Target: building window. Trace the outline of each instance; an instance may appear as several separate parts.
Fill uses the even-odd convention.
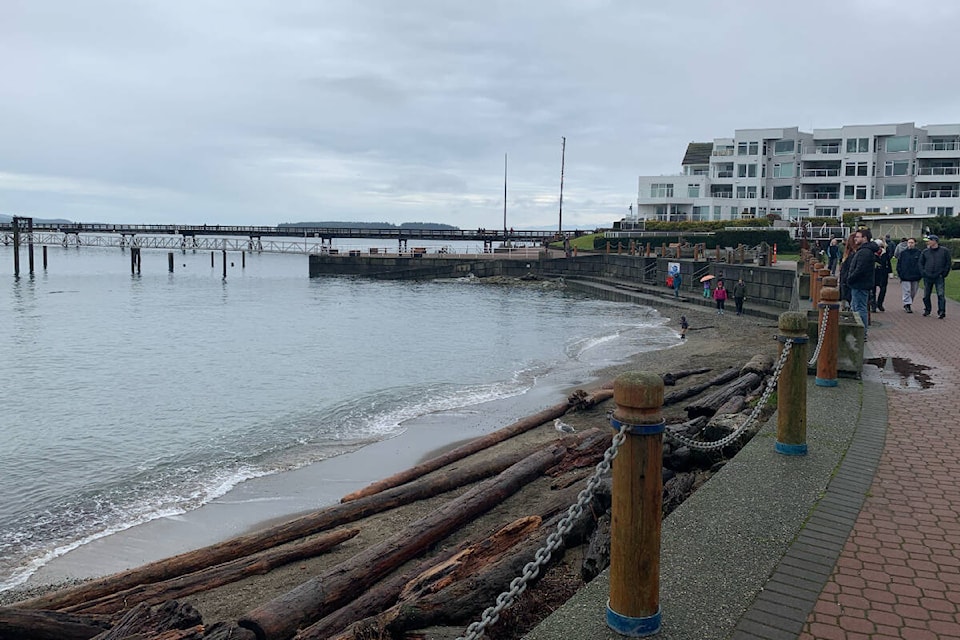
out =
[[[738,164],[738,177],[756,177],[757,173],[757,164]]]
[[[673,197],[673,183],[652,183],[650,187],[650,197],[654,198],[663,197]]]
[[[792,192],[792,188],[789,184],[784,186],[776,186],[773,188],[772,199],[776,200],[780,200],[791,199]]]
[[[927,213],[936,215],[941,216],[953,216],[954,207],[927,207]]]
[[[756,190],[756,186],[737,186],[737,198],[744,198],[755,199],[757,191]]]
[[[688,197],[694,198],[698,198],[700,194],[700,184],[688,184]]]
[[[885,164],[884,176],[904,176],[908,175],[909,167],[909,161],[887,161]]]
[[[781,155],[790,154],[794,153],[795,145],[795,140],[777,140],[774,145],[774,155]]]
[[[757,142],[739,142],[737,146],[737,155],[743,156],[744,155],[751,155],[753,156],[758,155],[759,143]]]
[[[856,162],[858,163],[848,162],[845,166],[845,176],[868,176],[868,162]]]
[[[869,138],[852,138],[846,140],[846,151],[849,153],[860,153],[869,152]]]
[[[733,207],[729,207],[730,217],[730,219],[736,219],[738,214],[738,211],[736,206],[731,206]]]
[[[888,184],[884,186],[884,198],[903,198],[907,197],[908,189],[908,184]]]
[[[722,206],[717,205],[713,207],[713,219],[716,220],[721,220],[722,218]]]
[[[867,196],[867,189],[866,185],[844,185],[844,199],[852,199],[865,200]]]
[[[910,150],[910,146],[911,136],[893,136],[886,139],[885,150],[888,152],[905,152]]]
[[[773,169],[773,178],[790,178],[794,177],[794,167],[795,163],[775,163]]]

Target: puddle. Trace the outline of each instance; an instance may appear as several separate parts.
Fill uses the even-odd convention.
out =
[[[883,383],[903,389],[927,389],[934,386],[933,379],[927,373],[932,367],[916,364],[905,358],[893,357],[879,357],[864,360],[864,364],[872,365],[878,368]]]

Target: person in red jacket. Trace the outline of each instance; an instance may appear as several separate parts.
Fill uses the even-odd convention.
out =
[[[724,285],[723,280],[719,280],[713,293],[713,297],[715,301],[718,315],[723,315],[725,301],[728,297],[728,293]]]

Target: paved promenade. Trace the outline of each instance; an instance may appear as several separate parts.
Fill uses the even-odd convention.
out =
[[[887,384],[888,427],[880,464],[850,536],[799,637],[803,640],[821,639],[870,640],[913,640],[960,639],[960,428],[960,304],[948,303],[946,319],[924,316],[918,298],[914,314],[906,314],[898,303],[898,281],[891,280],[886,313],[875,314],[876,326],[871,329],[868,356],[902,360],[886,360],[884,374],[893,384]],[[905,360],[925,367],[931,385],[928,389],[904,388],[895,369]]]
[[[913,314],[906,314],[899,303],[899,281],[891,278],[886,312],[875,314],[866,353],[863,382],[842,379],[838,388],[826,389],[808,385],[808,456],[794,459],[773,453],[770,424],[733,460],[664,522],[660,581],[663,625],[656,637],[665,639],[802,640],[893,640],[960,639],[960,414],[960,304],[948,302],[946,320],[922,316],[919,297]],[[605,627],[604,616],[609,583],[605,572],[527,636],[532,640],[563,638],[622,638]]]

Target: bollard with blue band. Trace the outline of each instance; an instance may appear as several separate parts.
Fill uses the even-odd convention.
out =
[[[662,411],[664,385],[660,375],[647,372],[632,372],[619,375],[614,382],[614,399],[616,406],[610,425],[625,434],[612,467],[612,485],[609,598],[606,609],[606,621],[609,628],[623,636],[640,637],[656,634],[662,626],[659,599],[660,551],[662,503],[662,461],[664,422]]]
[[[792,345],[780,373],[777,385],[778,413],[777,435],[775,449],[778,453],[794,456],[805,455],[807,451],[806,434],[807,347],[808,339],[806,314],[798,312],[785,312],[780,315],[778,325],[779,331],[778,340],[782,343],[790,341]],[[781,343],[781,352],[787,346]]]
[[[819,387],[834,387],[838,386],[839,316],[840,303],[839,301],[840,293],[837,287],[837,278],[831,275],[823,277],[823,285],[821,289],[819,327],[823,325],[824,314],[826,314],[826,324],[824,328],[824,334],[821,338],[821,346],[817,361],[815,385]]]

